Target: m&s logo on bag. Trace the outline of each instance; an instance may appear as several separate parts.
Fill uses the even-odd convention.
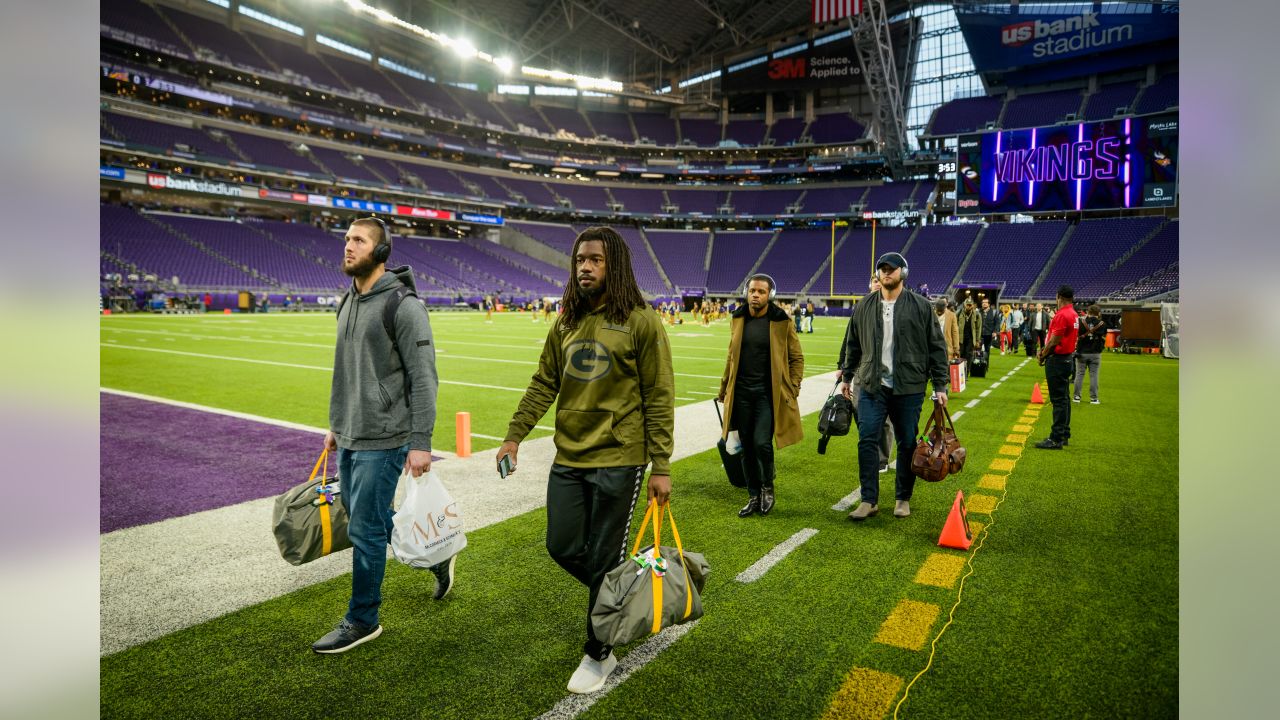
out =
[[[430,527],[424,529],[418,521],[413,521],[413,538],[420,541],[422,545],[429,546],[452,534],[462,526],[456,510],[456,503],[452,503],[443,509],[442,513],[434,513],[426,518]]]

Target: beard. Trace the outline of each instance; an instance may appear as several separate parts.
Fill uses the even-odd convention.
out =
[[[886,290],[893,291],[901,285],[902,281],[900,277],[883,278],[880,282],[881,287]]]
[[[347,276],[355,278],[368,276],[376,265],[377,263],[373,260],[372,255],[361,260],[357,260],[350,264],[344,262],[343,267],[343,271]]]
[[[586,287],[579,285],[579,289],[583,296],[590,299],[594,299],[604,293],[604,284],[602,281],[593,285],[585,286]]]

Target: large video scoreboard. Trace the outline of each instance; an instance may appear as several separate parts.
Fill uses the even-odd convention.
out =
[[[1024,213],[1097,210],[1173,206],[1177,200],[1178,115],[1170,114],[959,136],[957,140],[956,183],[956,214]]]

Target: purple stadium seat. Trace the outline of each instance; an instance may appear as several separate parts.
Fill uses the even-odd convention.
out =
[[[165,150],[176,149],[226,160],[233,159],[233,154],[225,144],[197,129],[113,113],[104,113],[103,118],[108,125],[123,136],[127,142],[150,146]]]
[[[626,113],[618,112],[593,111],[589,110],[585,113],[598,136],[605,136],[626,144],[631,144],[635,142],[635,137]]]
[[[704,231],[685,231],[647,230],[645,234],[669,280],[676,289],[698,289],[706,287],[707,280],[706,257],[710,234]]]
[[[1114,269],[1103,273],[1082,288],[1077,289],[1076,296],[1086,298],[1098,298],[1110,296],[1131,285],[1169,267],[1178,262],[1179,221],[1174,220],[1161,227],[1151,239],[1124,262]]]
[[[572,250],[573,245],[578,233],[572,226],[560,224],[508,221],[506,225],[551,248],[563,253],[567,259]]]
[[[102,24],[142,37],[161,42],[184,51],[189,51],[189,47],[163,20],[152,7],[137,0],[115,0],[100,5],[100,20]]]
[[[349,85],[340,78],[316,56],[308,53],[301,47],[291,42],[255,32],[255,23],[247,23],[246,26],[254,43],[272,60],[278,65],[306,78],[312,83],[340,90],[349,90]]]
[[[635,187],[614,187],[609,190],[614,198],[624,206],[625,211],[633,213],[640,213],[657,214],[662,212],[662,206],[664,202],[661,189],[646,189]]]
[[[272,69],[270,62],[241,34],[233,30],[224,22],[209,19],[166,6],[161,11],[172,20],[195,45],[211,51],[222,58],[234,64],[260,69]]]
[[[762,120],[753,120],[730,120],[726,128],[725,139],[736,140],[741,146],[758,146],[762,143],[767,128]]]
[[[773,236],[773,232],[745,232],[717,231],[713,237],[712,257],[707,282],[709,292],[720,294],[733,294],[740,293],[747,274],[754,265]]]
[[[1158,217],[1138,217],[1084,220],[1076,226],[1064,249],[1035,293],[1037,298],[1051,298],[1055,296],[1057,288],[1065,283],[1078,291],[1107,271],[1111,264],[1164,221]]]
[[[503,103],[503,110],[510,119],[516,123],[525,125],[540,133],[554,133],[553,129],[548,126],[545,120],[536,108],[529,105],[525,100],[514,98]]]
[[[551,125],[558,130],[563,129],[581,138],[588,139],[593,138],[594,134],[588,125],[584,116],[575,109],[551,105],[540,105],[539,108]]]
[[[1143,114],[1160,112],[1179,105],[1179,88],[1178,73],[1173,73],[1160,78],[1157,82],[1142,91],[1135,109],[1135,114]]]
[[[239,149],[251,158],[255,164],[299,171],[314,175],[325,175],[324,171],[305,157],[291,150],[286,141],[230,130],[223,130]],[[298,137],[294,142],[305,143],[306,138]]]
[[[855,120],[848,113],[840,112],[823,115],[818,115],[808,127],[807,133],[813,140],[815,144],[829,144],[854,141],[861,138],[865,131],[865,127]]]
[[[175,219],[170,215],[142,215],[127,206],[100,205],[100,249],[155,275],[164,281],[176,276],[185,287],[250,289],[269,287],[266,279],[253,277],[246,270],[219,259],[187,241],[174,231],[167,221]]]
[[[666,115],[659,113],[648,113],[638,112],[632,114],[632,119],[639,137],[645,137],[660,146],[675,146],[678,138],[675,121]]]
[[[971,248],[981,226],[977,224],[937,224],[920,227],[910,248],[908,259],[910,269],[909,282],[911,287],[928,286],[931,294],[940,294],[948,289],[963,260]]]
[[[1066,115],[1079,113],[1082,98],[1080,90],[1063,90],[1059,91],[1021,95],[1008,102],[1002,123],[1002,127],[1011,129],[1037,127],[1055,124],[1063,120]]]
[[[721,140],[721,127],[718,121],[714,119],[692,118],[680,118],[678,122],[682,141],[687,142],[691,141],[699,147],[716,147]]]
[[[975,252],[961,279],[967,283],[985,282],[1005,282],[1003,296],[1015,298],[1024,296],[1040,273],[1068,227],[1064,220],[1032,223],[991,223],[985,231]]]
[[[976,97],[950,101],[937,108],[927,134],[934,136],[943,136],[984,130],[987,123],[994,123],[998,118],[1004,101],[1002,97]]]
[[[380,70],[366,61],[337,54],[323,53],[324,60],[355,89],[376,95],[388,106],[416,109],[416,105]]]
[[[777,292],[781,294],[798,294],[830,256],[831,242],[831,233],[829,229],[784,229],[761,263],[757,271],[771,275],[777,283]]]
[[[802,207],[800,212],[809,214],[816,213],[848,213],[851,204],[862,201],[870,188],[863,186],[842,188],[816,188],[808,190],[801,201]]]
[[[868,290],[868,284],[873,271],[874,258],[891,251],[899,251],[905,246],[914,228],[883,228],[877,227],[872,248],[872,228],[851,228],[843,243],[837,248],[834,281],[834,289],[837,294],[865,294]],[[829,268],[824,266],[824,273],[814,288],[818,294],[830,289]],[[913,273],[915,265],[913,261],[909,261]]]
[[[1084,120],[1089,121],[1105,120],[1121,115],[1127,114],[1133,103],[1138,91],[1138,86],[1131,82],[1103,86],[1096,92],[1088,96],[1084,114]],[[1117,108],[1125,108],[1124,112],[1116,113]]]
[[[678,205],[680,214],[700,214],[708,216],[715,216],[717,207],[716,203],[718,192],[708,190],[668,190],[667,195],[673,204]]]
[[[793,118],[776,118],[767,136],[773,140],[775,146],[783,146],[795,143],[801,135],[807,123],[802,116]]]

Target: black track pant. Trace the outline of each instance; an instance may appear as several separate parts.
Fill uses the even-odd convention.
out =
[[[553,463],[549,478],[547,501],[547,548],[551,557],[577,580],[589,588],[587,611],[587,639],[583,652],[599,661],[607,657],[612,648],[596,639],[590,620],[590,615],[605,575],[625,559],[631,521],[642,484],[644,467],[576,468]]]

